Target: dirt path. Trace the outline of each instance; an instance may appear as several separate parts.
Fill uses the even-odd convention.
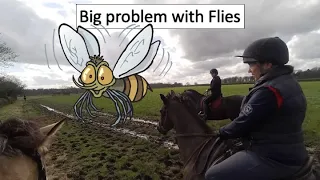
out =
[[[177,150],[164,147],[158,136],[150,141],[145,139],[134,136],[124,136],[122,131],[116,131],[108,129],[102,126],[97,126],[97,124],[82,124],[70,119],[64,126],[59,133],[53,143],[49,153],[46,158],[49,179],[73,179],[77,180],[83,179],[87,180],[96,179],[133,179],[181,179],[182,176],[180,172],[182,164]],[[63,117],[61,114],[50,111],[34,103],[30,103],[21,108],[23,109],[28,108],[36,112],[34,116],[28,116],[28,119],[35,121],[42,125],[45,125],[59,121]],[[145,128],[154,129],[155,125],[150,124]],[[21,114],[23,116],[32,111],[26,112]],[[150,133],[146,132],[147,136]]]
[[[113,131],[125,134],[126,135],[143,139],[153,142],[161,144],[165,147],[169,148],[178,149],[178,146],[173,141],[167,140],[163,140],[166,138],[162,138],[158,137],[159,133],[155,130],[156,128],[157,123],[150,121],[141,119],[137,119],[133,118],[130,122],[126,124],[126,128],[119,127],[119,128],[109,126],[111,125],[106,123],[104,117],[107,118],[113,118],[112,115],[105,113],[96,113],[102,116],[92,121],[91,120],[91,124]],[[77,119],[73,116],[62,112],[45,105],[40,104],[40,106],[53,113],[76,120]]]
[[[155,129],[157,123],[151,121],[140,119],[133,119],[128,123],[124,126],[127,128],[110,128],[109,125],[111,124],[105,124],[106,120],[106,117],[112,119],[114,118],[109,114],[105,113],[99,113],[100,117],[94,120],[96,121],[100,121],[100,123],[94,123],[94,125],[96,125],[106,129],[115,131],[121,133],[133,136],[140,138],[163,145],[165,147],[172,149],[178,149],[178,146],[174,143],[170,137],[160,138],[159,139],[159,134]],[[307,147],[307,149],[311,155],[315,158],[317,169],[319,169],[320,171],[319,160],[319,149],[314,147]],[[54,113],[61,114],[61,115],[73,118],[75,118],[57,110],[50,108],[51,107],[41,105],[41,106],[50,111]],[[172,134],[169,135],[172,136]]]

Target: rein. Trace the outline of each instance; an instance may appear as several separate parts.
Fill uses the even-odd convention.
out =
[[[207,138],[195,148],[184,164],[183,169],[185,169],[192,159],[192,158],[196,157],[196,161],[194,163],[192,167],[194,169],[198,162],[199,158],[203,151],[211,141],[213,137],[215,137],[218,135],[215,133],[187,133],[183,134],[177,133],[179,134],[175,134],[175,137],[179,138],[198,137],[209,137]],[[158,128],[163,131],[169,131],[163,126],[163,122],[161,121],[160,121],[159,122]],[[164,116],[164,122],[167,122],[168,118],[169,120],[168,116],[167,109],[162,112]],[[189,110],[190,107],[186,104],[182,102],[184,100],[180,99],[178,100]],[[197,175],[202,174],[205,169],[205,167],[207,166],[205,165]],[[214,141],[213,146],[215,146],[217,142],[218,142],[220,138],[216,138]],[[193,117],[197,119],[200,121],[199,117],[191,113]],[[206,164],[208,163],[208,158],[206,161]],[[206,157],[209,158],[209,157],[210,156]],[[184,98],[186,97],[181,97]]]
[[[186,134],[176,134],[175,137],[213,137],[217,135],[218,134],[212,134],[214,133],[209,134],[203,133],[190,133]]]
[[[192,168],[194,169],[197,163],[202,152],[213,137],[217,136],[217,134],[213,133],[190,133],[182,134],[178,133],[180,134],[175,134],[175,136],[176,138],[181,137],[187,138],[198,137],[208,137],[207,139],[196,148],[195,148],[191,154],[188,158],[183,167],[184,170],[194,156],[196,156],[196,160],[193,165]],[[198,173],[196,174],[198,175],[202,173],[204,171],[205,167]],[[214,146],[219,139],[218,137],[215,141]],[[165,118],[167,119],[167,112]],[[188,106],[184,104],[187,108]],[[208,159],[207,160],[208,162]]]
[[[208,144],[209,144],[213,136],[216,136],[216,134],[208,134],[196,133],[193,133],[189,134],[177,134],[176,137],[197,137],[195,136],[202,137],[211,137],[209,138],[208,138],[196,148],[194,150],[186,161],[183,167],[184,170],[186,167],[190,162],[193,157],[196,156],[196,160],[193,165],[192,168],[194,169],[196,165],[199,160],[199,157],[207,145]],[[204,166],[202,170],[198,173],[196,174],[199,175],[204,171],[206,166]],[[217,138],[213,144],[214,147],[219,140],[219,138]],[[208,163],[208,159],[206,159],[206,164]],[[197,171],[196,169],[195,171]]]

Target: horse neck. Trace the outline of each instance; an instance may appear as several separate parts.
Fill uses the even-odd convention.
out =
[[[204,96],[204,95],[201,94],[196,91],[192,90],[187,90],[183,95],[189,98],[189,102],[192,104],[189,104],[195,108],[192,108],[198,112],[200,107],[199,108],[199,103]]]
[[[196,91],[192,90],[188,90],[187,92],[186,90],[186,95],[190,97],[195,101],[198,101],[203,97],[205,96]]]
[[[209,137],[204,135],[206,134],[210,134],[212,133],[210,128],[194,114],[183,105],[181,104],[177,104],[174,108],[175,115],[172,119],[177,136],[177,145],[178,143],[180,153],[182,157],[183,161],[187,161],[188,159],[196,149],[197,148]]]
[[[11,157],[8,157],[4,155],[0,155],[0,179],[13,179],[17,180],[32,179],[38,179],[38,174],[37,163],[31,159],[31,158],[24,155],[19,155]]]

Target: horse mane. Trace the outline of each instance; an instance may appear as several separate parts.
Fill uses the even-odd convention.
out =
[[[0,155],[12,156],[17,155],[22,155],[24,151],[25,152],[32,152],[36,150],[43,141],[46,137],[40,132],[40,128],[35,122],[23,120],[16,118],[10,118],[4,121],[0,121]]]
[[[201,95],[203,95],[197,91],[193,89],[188,89],[184,91],[184,93],[188,91],[189,91],[196,94]]]
[[[194,118],[198,120],[200,126],[204,129],[206,133],[211,133],[213,132],[212,128],[211,128],[203,121],[196,115],[198,114],[192,113],[195,110],[192,110],[188,102],[190,99],[184,93],[180,94],[175,94],[172,90],[169,94],[168,92],[167,98],[173,100],[177,101],[179,103],[183,104],[188,110]],[[192,91],[194,91],[193,89]]]

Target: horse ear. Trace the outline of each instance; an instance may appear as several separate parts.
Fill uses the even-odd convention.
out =
[[[176,95],[174,91],[172,89],[171,91],[171,95],[174,96]]]
[[[160,94],[160,97],[164,104],[168,104],[168,99],[162,94]]]
[[[38,148],[38,152],[41,154],[44,154],[49,151],[48,150],[52,142],[53,138],[57,132],[61,129],[64,124],[66,120],[67,119],[63,119],[56,123],[51,124],[44,127],[40,128],[40,132],[44,134],[45,135],[45,139],[43,141],[39,146]]]

